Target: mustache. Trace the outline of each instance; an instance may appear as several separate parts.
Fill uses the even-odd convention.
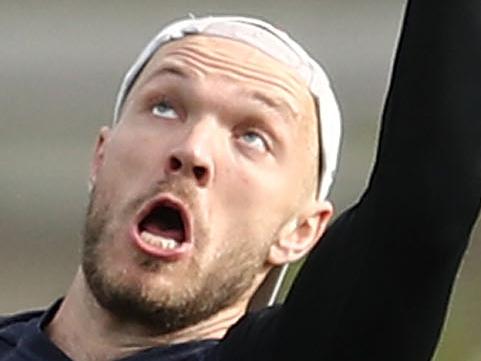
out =
[[[171,178],[158,181],[147,188],[142,193],[132,200],[129,209],[137,209],[150,200],[160,194],[165,193],[171,194],[180,200],[190,209],[196,209],[197,207],[199,195],[195,185],[189,180],[180,177],[175,179]]]

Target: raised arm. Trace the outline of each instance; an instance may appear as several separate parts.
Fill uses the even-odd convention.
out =
[[[347,360],[429,360],[434,352],[444,319],[453,283],[481,202],[481,0],[412,0],[408,5],[382,121],[382,128],[376,163],[368,188],[358,203],[335,222],[304,266],[283,308],[277,328],[281,335],[276,342],[276,359],[295,359],[301,354],[309,355],[307,359],[340,361]]]

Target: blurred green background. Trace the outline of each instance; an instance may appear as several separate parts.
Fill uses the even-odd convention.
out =
[[[232,13],[264,17],[285,28],[325,65],[340,101],[344,118],[344,138],[340,170],[332,198],[339,212],[357,199],[365,185],[372,163],[377,136],[377,127],[405,1],[393,0],[260,1],[245,0],[163,1],[2,1],[0,5],[0,231],[2,236],[0,250],[0,313],[10,313],[23,309],[42,307],[49,304],[66,290],[78,263],[81,238],[80,233],[87,196],[87,176],[90,157],[96,134],[100,126],[110,122],[115,93],[123,73],[145,43],[165,23],[191,13],[198,15]],[[436,361],[468,361],[481,360],[481,306],[478,301],[481,297],[481,230],[475,235],[458,280],[448,321],[437,356]]]

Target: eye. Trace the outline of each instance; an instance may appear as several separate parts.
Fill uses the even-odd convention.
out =
[[[164,100],[162,100],[153,106],[152,110],[152,114],[157,117],[168,119],[174,119],[178,118],[178,114],[177,113],[174,109],[169,103],[168,101]]]
[[[248,146],[256,149],[257,150],[264,152],[268,150],[269,148],[268,143],[262,135],[255,131],[249,130],[251,131],[247,131],[241,135],[240,139],[245,142]]]

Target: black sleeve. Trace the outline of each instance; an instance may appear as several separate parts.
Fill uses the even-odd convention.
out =
[[[279,337],[275,343],[275,360],[368,361],[429,360],[433,354],[443,323],[453,283],[481,203],[481,0],[413,0],[408,3],[382,122],[380,141],[375,167],[367,189],[358,203],[340,217],[331,227],[308,259],[293,287],[276,325]]]

